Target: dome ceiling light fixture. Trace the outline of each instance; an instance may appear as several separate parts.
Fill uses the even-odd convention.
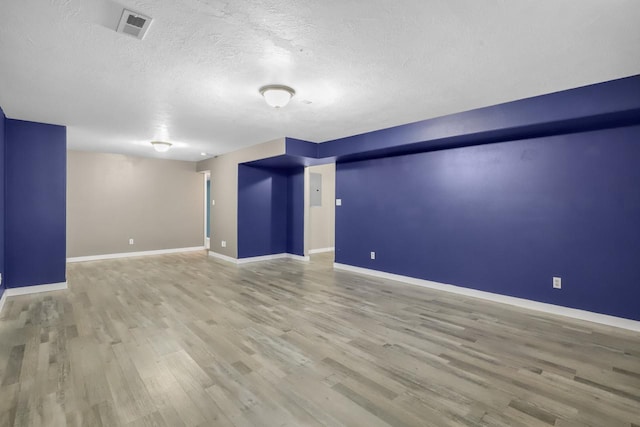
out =
[[[171,143],[162,141],[151,141],[151,143],[156,152],[167,152],[170,148],[172,145]]]
[[[259,89],[260,94],[262,95],[268,105],[275,108],[281,108],[287,105],[291,99],[295,94],[295,90],[289,86],[274,84],[264,86]]]

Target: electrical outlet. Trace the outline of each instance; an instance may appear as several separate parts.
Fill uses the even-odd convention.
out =
[[[0,285],[2,282],[2,273],[0,273]]]
[[[376,258],[376,254],[373,250],[370,254],[370,258],[373,260],[377,259]]]
[[[561,289],[562,287],[561,278],[559,277],[553,277],[553,288],[556,289]]]
[[[211,205],[214,206],[215,204],[215,200],[211,200]]]
[[[224,241],[221,241],[221,247],[226,247],[226,241],[222,240]]]
[[[336,199],[336,206],[342,206],[342,200],[340,199]]]
[[[129,245],[134,245],[134,240],[135,239],[131,238],[129,240]]]

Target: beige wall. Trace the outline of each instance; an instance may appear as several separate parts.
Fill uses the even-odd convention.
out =
[[[203,246],[204,234],[204,191],[203,174],[197,173],[195,162],[163,160],[112,154],[72,151],[68,151],[67,194],[67,256],[72,257]],[[127,244],[130,238],[134,238],[134,245]]]
[[[335,225],[335,164],[329,164],[325,165],[313,166],[308,168],[308,173],[318,173],[322,175],[322,206],[309,207],[309,221],[308,232],[309,240],[308,249],[310,250],[334,247]],[[308,179],[305,185],[309,185]]]
[[[230,257],[237,258],[237,214],[238,164],[251,161],[285,154],[285,138],[275,140],[198,162],[197,171],[211,171],[211,199],[215,201],[215,205],[211,206],[210,223],[210,250]],[[226,247],[221,247],[221,241],[226,241]]]

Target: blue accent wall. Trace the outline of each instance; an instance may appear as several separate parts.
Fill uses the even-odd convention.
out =
[[[242,258],[282,253],[286,252],[287,246],[287,179],[285,175],[271,169],[266,169],[239,164],[238,169],[238,258]]]
[[[342,199],[342,206],[336,208],[336,262],[627,318],[640,320],[640,147],[640,125],[530,139],[337,164],[336,197]],[[563,290],[552,290],[552,276],[562,277]],[[376,260],[370,260],[370,251],[376,251]]]
[[[6,278],[4,257],[5,259],[5,145],[5,126],[6,118],[1,107],[0,108],[0,273],[3,276],[2,283],[0,283],[0,299],[4,293]]]
[[[314,164],[313,159],[318,158],[319,149],[318,151],[319,144],[311,142],[288,137],[285,137],[285,151],[288,156],[299,157],[297,158],[305,159],[306,165]]]
[[[287,183],[288,187],[287,192],[287,253],[304,256],[304,187],[305,183],[304,176],[304,167],[288,170]]]
[[[303,255],[304,247],[304,168],[300,167],[293,169],[280,169],[266,168],[240,164],[238,168],[238,258],[243,258],[285,253]]]
[[[336,196],[344,201],[336,210],[336,262],[606,314],[640,320],[640,166],[640,75],[399,126],[318,144],[287,138],[285,155],[251,162],[255,167],[292,169],[333,160],[337,161]],[[246,223],[259,223],[258,210],[239,210]],[[293,247],[293,222],[288,221],[287,250]],[[552,289],[552,276],[562,277],[563,289]],[[290,180],[289,199],[297,194]],[[376,251],[376,260],[370,260],[370,251]],[[246,247],[259,245],[246,239]]]
[[[504,141],[614,127],[638,123],[640,116],[640,75],[630,77],[477,109],[325,142],[318,145],[318,157],[333,158],[341,161],[388,156]]]
[[[62,126],[8,119],[5,124],[5,267],[6,283],[8,288],[63,282],[66,280],[66,128]]]

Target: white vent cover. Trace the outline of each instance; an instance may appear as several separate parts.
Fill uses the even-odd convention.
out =
[[[116,31],[122,33],[135,37],[139,39],[143,39],[152,21],[152,18],[137,13],[126,9],[124,9]]]

